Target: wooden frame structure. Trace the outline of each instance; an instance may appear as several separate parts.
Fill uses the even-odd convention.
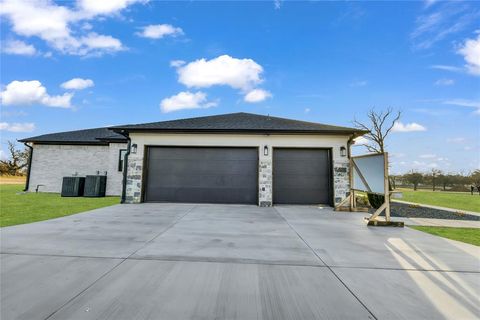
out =
[[[356,203],[355,192],[360,191],[384,195],[384,203],[369,217],[365,219],[368,225],[381,226],[399,226],[403,227],[403,222],[391,222],[390,197],[388,174],[388,153],[386,152],[382,154],[370,154],[354,157],[350,157],[350,168],[349,172],[350,194],[341,202],[335,207],[335,211],[345,211],[343,208],[348,201],[349,204],[348,211],[355,211],[368,212],[357,207]],[[354,159],[358,158],[362,158],[376,156],[380,155],[383,155],[383,192],[373,192],[368,182],[356,164]],[[366,189],[367,190],[355,189],[354,182],[354,176],[353,172],[354,170],[362,182]],[[385,220],[379,219],[379,215],[385,210]]]

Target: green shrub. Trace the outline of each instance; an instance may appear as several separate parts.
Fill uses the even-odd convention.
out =
[[[382,195],[374,194],[372,193],[368,193],[368,199],[370,204],[373,208],[377,209],[384,203],[385,199],[386,198]]]

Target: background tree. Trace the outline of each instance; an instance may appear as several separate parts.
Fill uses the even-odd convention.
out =
[[[439,177],[442,173],[440,170],[436,169],[432,169],[424,178],[424,180],[427,180],[429,184],[431,184],[433,192],[434,191],[436,191],[436,186],[438,182],[439,184]]]
[[[413,171],[411,171],[411,172],[404,175],[404,177],[406,180],[408,182],[412,184],[413,184],[414,190],[415,192],[417,189],[419,184],[423,182],[424,177],[421,173]]]
[[[477,189],[480,195],[480,170],[476,169],[473,173],[471,173],[469,178],[471,182]]]
[[[11,141],[8,141],[8,147],[9,157],[5,160],[0,160],[0,175],[10,175],[15,176],[24,175],[28,160],[28,156],[29,154],[27,150],[21,150],[17,149],[15,143]]]
[[[355,119],[354,119],[353,123],[356,128],[367,131],[367,132],[363,137],[369,141],[369,144],[363,144],[369,152],[377,153],[381,153],[385,152],[386,145],[385,141],[387,137],[393,128],[396,121],[400,119],[401,114],[400,110],[395,113],[394,114],[393,109],[389,108],[385,111],[381,111],[379,112],[372,109],[368,112],[367,116],[369,120],[369,124],[365,124]]]

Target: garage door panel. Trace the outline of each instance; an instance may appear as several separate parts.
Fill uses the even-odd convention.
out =
[[[177,200],[173,201],[172,199],[179,199],[179,201],[187,203],[236,203],[234,204],[243,203],[256,203],[256,195],[251,193],[249,188],[235,188],[233,191],[226,188],[201,188],[170,187],[166,188],[156,188],[155,190],[160,196],[153,201],[168,202],[178,202]],[[188,198],[184,196],[188,194]]]
[[[192,174],[197,175],[201,174],[205,175],[246,174],[257,174],[257,168],[252,167],[252,160],[245,161],[247,160],[236,161],[197,159],[193,160],[171,159],[150,159],[149,167],[153,174],[156,174],[156,172],[163,173],[168,170],[173,175],[179,175]],[[192,172],[191,168],[195,168],[194,172]]]
[[[331,204],[331,193],[330,189],[331,179],[331,164],[329,150],[321,149],[301,149],[275,148],[273,154],[273,202],[279,204]]]
[[[145,201],[185,202],[214,203],[249,203],[253,204],[257,202],[258,152],[256,148],[223,148],[201,147],[149,147]]]

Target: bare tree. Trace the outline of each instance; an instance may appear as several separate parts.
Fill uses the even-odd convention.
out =
[[[15,143],[9,140],[8,143],[9,158],[5,160],[0,160],[0,174],[5,175],[10,175],[14,176],[23,175],[28,161],[28,150],[21,150],[17,149]]]
[[[370,122],[369,124],[365,124],[355,119],[354,119],[353,123],[356,128],[367,131],[367,132],[363,137],[367,139],[372,144],[363,144],[369,152],[380,153],[385,152],[385,141],[387,137],[393,128],[396,121],[400,119],[401,114],[400,110],[394,113],[393,109],[389,108],[385,111],[378,112],[373,109],[370,110],[367,115]]]

